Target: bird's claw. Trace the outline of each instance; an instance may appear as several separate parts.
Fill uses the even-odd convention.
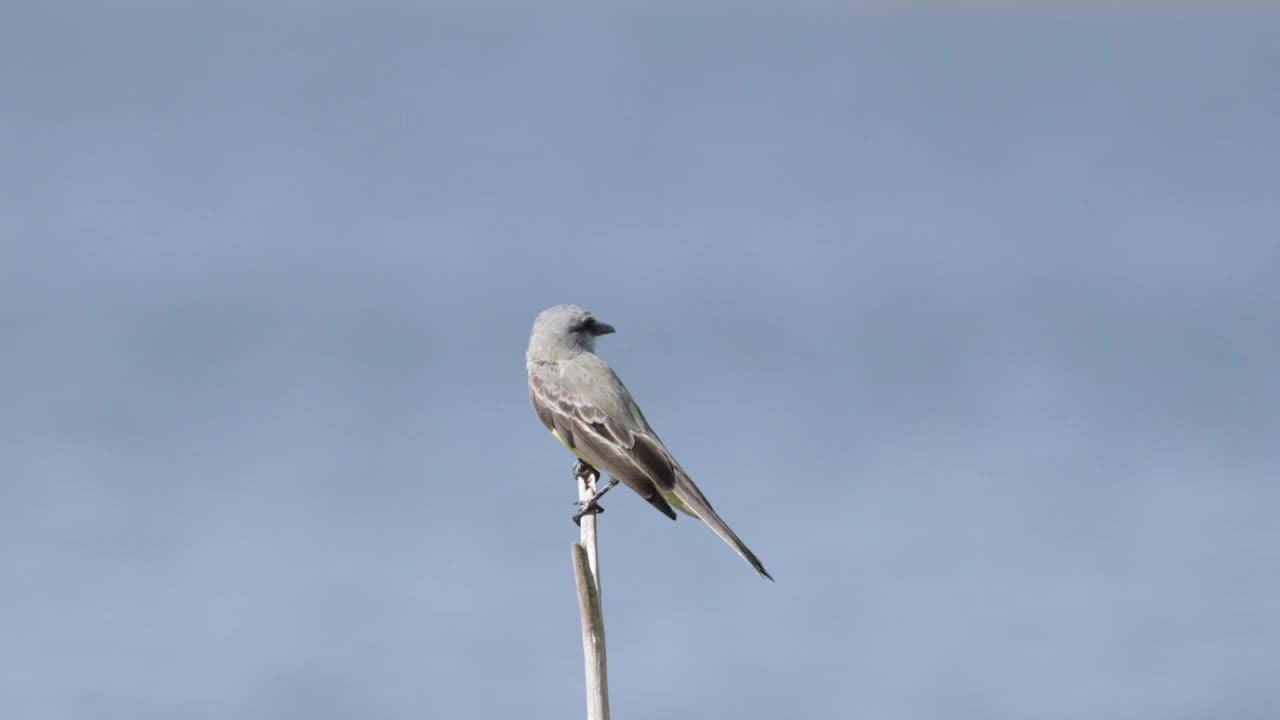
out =
[[[580,501],[575,504],[579,507],[579,511],[572,516],[574,523],[580,526],[582,518],[587,515],[596,515],[604,512],[604,507],[600,505],[593,499],[588,501]]]
[[[575,523],[579,525],[582,517],[589,514],[598,514],[604,512],[604,508],[598,504],[598,500],[601,498],[620,482],[615,478],[610,478],[609,482],[603,487],[596,491],[592,497],[585,501],[580,501],[577,503],[579,510],[572,518]]]
[[[599,479],[599,471],[588,463],[578,458],[575,463],[572,470],[574,478],[585,478],[593,481]]]
[[[572,517],[574,524],[580,526],[582,517],[590,514],[594,515],[603,512],[604,508],[595,501],[600,495],[596,494],[590,500],[573,502],[579,510]],[[599,472],[591,465],[581,459],[577,459],[573,467],[572,471],[574,478],[589,484],[594,483],[599,477]]]

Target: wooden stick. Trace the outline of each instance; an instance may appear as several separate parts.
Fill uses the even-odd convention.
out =
[[[577,589],[582,629],[586,682],[587,720],[609,720],[604,624],[600,594],[600,581],[596,537],[596,513],[588,513],[582,517],[580,523],[581,533],[580,542],[571,544],[571,552]],[[586,502],[594,496],[599,472],[591,471],[576,477],[580,502]]]

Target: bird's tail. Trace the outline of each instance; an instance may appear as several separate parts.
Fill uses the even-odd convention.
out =
[[[662,493],[667,500],[678,509],[687,514],[703,521],[757,571],[762,577],[773,580],[759,559],[718,515],[705,497],[689,477],[681,470],[677,470],[673,488]]]

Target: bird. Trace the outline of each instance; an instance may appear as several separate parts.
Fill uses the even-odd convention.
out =
[[[612,326],[598,320],[591,311],[581,305],[565,304],[542,310],[533,324],[526,356],[530,397],[537,417],[553,436],[592,469],[603,469],[613,478],[609,486],[596,494],[596,499],[619,480],[672,520],[677,519],[676,509],[705,523],[763,577],[774,580],[757,557],[715,511],[708,500],[656,434],[628,390],[609,365],[594,352],[598,337],[616,332]]]

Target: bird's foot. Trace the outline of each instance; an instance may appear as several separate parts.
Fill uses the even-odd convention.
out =
[[[600,473],[596,468],[585,461],[578,459],[575,463],[572,470],[574,478],[589,478],[593,482],[599,479]]]
[[[590,514],[598,514],[604,512],[604,508],[598,504],[598,500],[620,482],[615,478],[611,478],[609,482],[602,488],[597,491],[588,501],[578,501],[579,511],[572,516],[572,520],[579,525],[583,516]]]

